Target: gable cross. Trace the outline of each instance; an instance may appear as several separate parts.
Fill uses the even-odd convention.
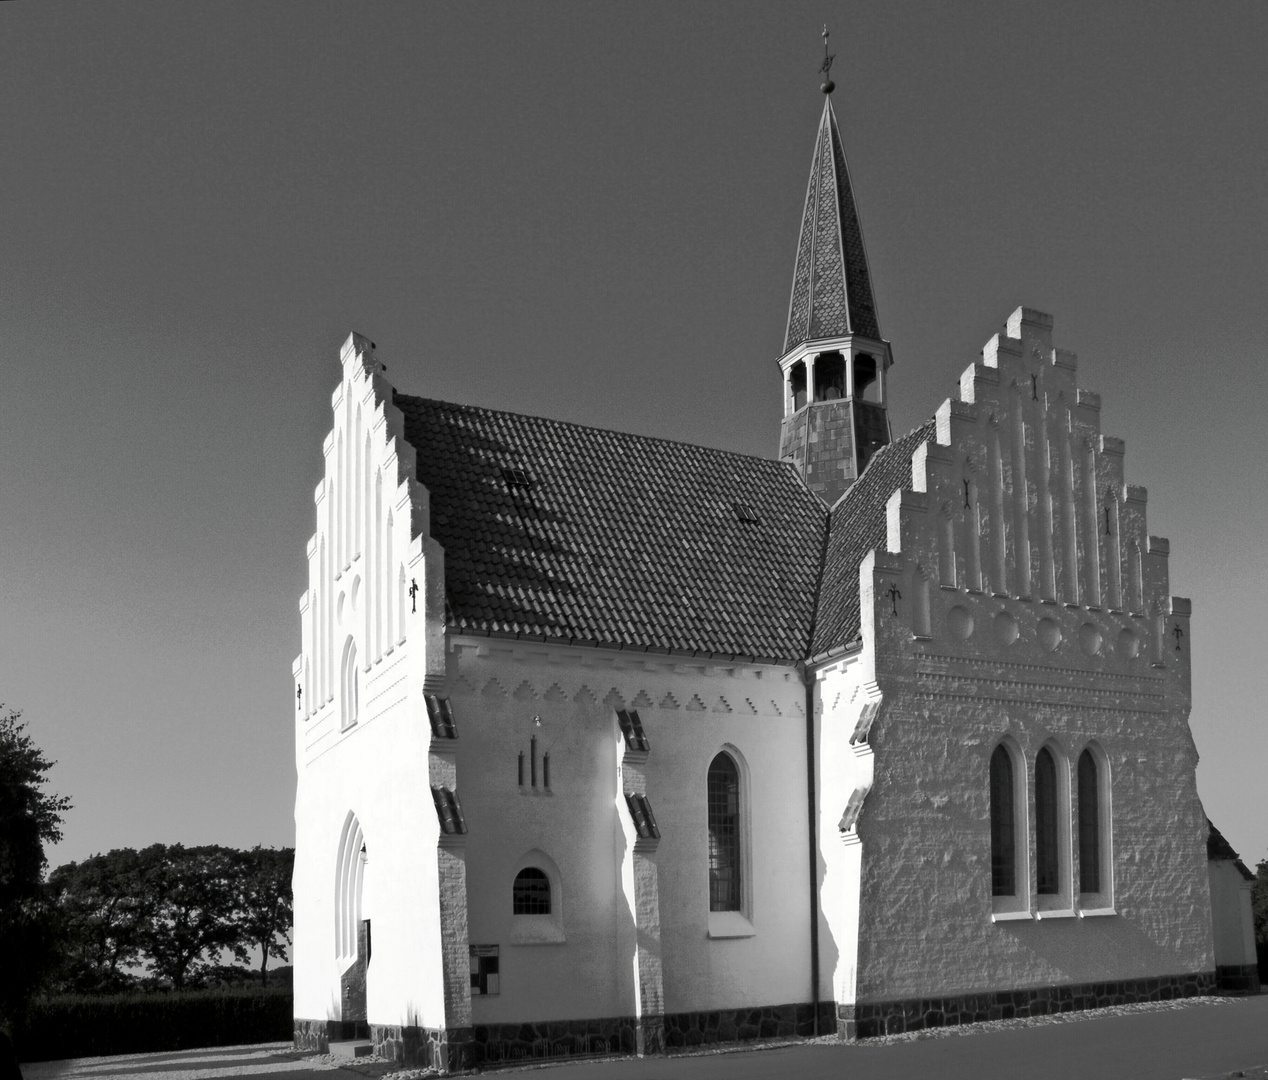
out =
[[[303,696],[302,684],[297,684],[297,689],[296,693],[297,699],[297,711],[302,711],[302,694]]]
[[[1105,516],[1105,535],[1112,535],[1110,524],[1110,509],[1107,505],[1104,510]]]
[[[885,594],[891,599],[892,615],[897,615],[896,601],[903,596],[895,583],[891,583],[890,587]]]
[[[1032,383],[1032,400],[1038,401],[1037,386],[1037,374],[1032,373],[1030,376]]]
[[[971,508],[970,497],[970,480],[966,478],[962,480],[964,488],[964,508]]]
[[[1180,624],[1175,624],[1172,631],[1176,641],[1175,651],[1181,651],[1180,641],[1184,634]]]
[[[411,579],[411,584],[408,593],[412,602],[411,612],[416,614],[416,597],[418,590],[416,579]]]

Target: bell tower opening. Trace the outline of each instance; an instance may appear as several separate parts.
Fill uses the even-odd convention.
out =
[[[846,397],[845,362],[840,351],[830,351],[819,354],[815,361],[815,402],[824,401],[839,400]]]
[[[875,357],[867,353],[860,353],[853,360],[854,396],[859,400],[871,403],[880,404],[880,383],[878,377],[877,363]]]
[[[806,366],[802,361],[791,366],[789,378],[791,411],[801,410],[807,403],[807,383]]]

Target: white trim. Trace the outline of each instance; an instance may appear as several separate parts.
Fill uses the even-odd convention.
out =
[[[1041,910],[1036,912],[1034,917],[1038,920],[1044,920],[1060,918],[1072,918],[1076,917],[1076,912],[1072,909],[1058,909],[1056,910]]]
[[[991,921],[997,923],[999,922],[1029,920],[1033,918],[1032,914],[1028,910],[1024,911],[1009,911],[993,912],[991,915]]]
[[[712,939],[728,939],[754,937],[757,932],[754,926],[741,912],[733,911],[709,911],[708,916],[708,937]]]
[[[1093,917],[1112,916],[1118,914],[1115,908],[1111,907],[1106,908],[1080,909],[1077,914],[1080,918]]]

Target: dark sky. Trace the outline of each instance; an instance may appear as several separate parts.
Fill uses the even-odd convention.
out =
[[[292,660],[299,650],[298,604],[340,344],[353,328],[373,337],[397,387],[413,393],[773,455],[781,401],[777,370],[802,201],[820,107],[821,24],[832,25],[837,107],[870,254],[882,329],[897,359],[890,384],[896,433],[925,420],[1018,303],[1053,313],[1056,343],[1080,354],[1080,385],[1102,392],[1104,432],[1126,439],[1128,481],[1150,488],[1149,531],[1171,538],[1172,592],[1193,598],[1194,730],[1205,807],[1248,861],[1268,855],[1264,809],[1268,493],[1261,433],[1268,347],[1268,4],[944,2],[940,3],[302,4],[0,3],[0,699],[24,709],[37,742],[57,761],[52,784],[75,800],[52,864],[118,846],[159,842],[292,843]]]

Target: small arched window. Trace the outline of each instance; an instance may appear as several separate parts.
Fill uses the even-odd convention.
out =
[[[708,814],[710,911],[741,911],[741,882],[740,789],[738,768],[730,756],[720,752],[710,765],[707,783]]]
[[[990,761],[991,866],[993,896],[1013,896],[1016,892],[1016,849],[1013,766],[1011,756],[1001,744],[995,750]]]
[[[517,874],[513,887],[513,915],[551,915],[551,905],[550,882],[547,874],[537,867],[526,867]]]
[[[1035,764],[1035,815],[1037,882],[1037,892],[1042,895],[1059,893],[1060,887],[1057,771],[1055,760],[1050,750],[1045,746],[1038,753]]]
[[[1100,829],[1099,782],[1097,765],[1090,750],[1085,749],[1080,756],[1077,767],[1080,893],[1096,893],[1101,891],[1100,870]]]

